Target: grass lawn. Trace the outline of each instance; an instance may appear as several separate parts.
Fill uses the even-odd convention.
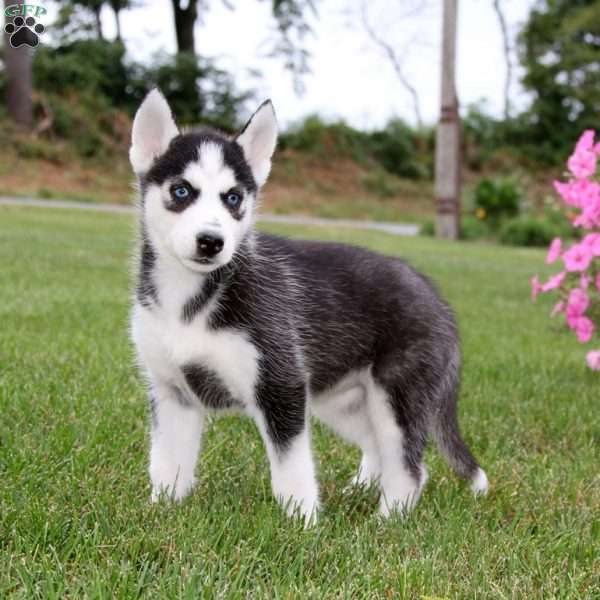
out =
[[[549,318],[549,299],[530,305],[528,279],[543,268],[543,253],[483,245],[445,244],[423,238],[405,238],[340,230],[268,227],[285,234],[351,241],[404,256],[435,279],[458,313],[466,356],[460,414],[465,437],[487,471],[492,487],[487,498],[475,500],[431,449],[427,459],[431,477],[416,511],[407,519],[379,520],[373,491],[345,489],[358,464],[359,453],[316,425],[313,436],[325,509],[318,525],[307,532],[284,517],[271,496],[266,456],[251,422],[232,417],[216,421],[206,434],[197,490],[180,506],[150,505],[147,472],[147,408],[143,388],[134,367],[127,332],[133,223],[129,217],[85,212],[0,207],[0,598],[450,598],[600,598],[600,422],[600,377],[584,367],[584,348]]]

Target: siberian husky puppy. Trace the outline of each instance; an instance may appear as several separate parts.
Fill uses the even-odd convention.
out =
[[[276,118],[270,101],[263,103],[238,135],[233,138],[208,128],[180,133],[162,93],[152,90],[134,117],[130,158],[140,189],[140,242],[138,280],[130,327],[141,367],[147,377],[152,413],[150,467],[153,500],[164,494],[178,501],[192,490],[205,418],[211,411],[236,410],[253,418],[263,439],[270,464],[273,493],[290,515],[297,512],[310,522],[320,505],[309,431],[311,413],[363,452],[355,483],[377,483],[381,489],[380,512],[405,511],[414,506],[428,477],[422,458],[430,434],[454,470],[479,494],[487,491],[487,478],[460,436],[457,420],[460,356],[457,328],[452,312],[428,280],[401,260],[342,244],[289,240],[257,232],[254,227],[259,192],[269,173],[277,136]]]

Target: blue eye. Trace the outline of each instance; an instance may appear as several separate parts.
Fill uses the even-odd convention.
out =
[[[184,185],[178,185],[172,189],[172,195],[177,199],[182,200],[187,199],[190,195],[190,191],[188,187]]]
[[[229,193],[228,193],[225,200],[227,205],[232,208],[234,208],[238,207],[242,200],[240,194],[239,194],[235,192],[231,192]]]

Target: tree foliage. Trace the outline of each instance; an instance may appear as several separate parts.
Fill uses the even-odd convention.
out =
[[[316,14],[316,0],[270,0],[272,5],[272,13],[277,25],[278,35],[271,50],[272,55],[282,57],[286,68],[293,74],[295,88],[298,93],[303,91],[302,76],[309,72],[309,54],[304,45],[304,39],[311,31],[307,18],[307,13]]]
[[[598,128],[600,111],[600,3],[596,0],[540,0],[531,12],[528,20],[519,38],[520,59],[525,70],[523,81],[525,88],[533,94],[533,101],[527,119],[529,142],[541,152],[543,157],[555,163],[556,150],[564,154],[578,133],[587,128]]]
[[[164,94],[180,123],[197,123],[202,122],[221,129],[232,131],[240,125],[238,121],[240,108],[243,103],[253,97],[253,91],[238,92],[229,73],[217,68],[210,60],[202,59],[191,53],[179,53],[143,70],[142,80],[147,89],[149,83],[153,86],[158,86]]]
[[[171,0],[177,43],[177,52],[173,57],[164,55],[148,65],[134,62],[127,56],[120,32],[119,12],[132,6],[131,0],[63,0],[55,27],[54,43],[40,48],[35,65],[36,83],[40,90],[55,93],[74,89],[96,94],[107,100],[109,105],[125,109],[131,113],[149,88],[156,84],[161,87],[183,123],[205,122],[227,129],[235,127],[237,113],[241,112],[243,102],[253,96],[251,90],[237,91],[230,76],[211,61],[195,54],[195,23],[201,22],[211,4],[210,0]],[[308,10],[314,11],[316,0],[269,0],[277,31],[270,54],[283,57],[285,64],[293,73],[295,83],[299,88],[300,78],[308,69],[308,54],[301,42],[310,29],[305,16]],[[104,40],[99,14],[103,6],[110,6],[117,21],[117,40]],[[232,10],[238,5],[234,0],[222,0]]]
[[[94,97],[106,105],[124,110],[133,115],[149,88],[159,86],[169,101],[180,122],[185,124],[204,123],[231,131],[238,125],[236,116],[241,104],[251,96],[251,92],[237,92],[230,75],[215,67],[211,61],[202,59],[190,53],[179,53],[174,56],[161,56],[148,65],[127,60],[124,44],[104,40],[88,39],[75,41],[55,47],[45,46],[39,48],[34,60],[34,77],[38,91],[59,95],[66,95],[73,92]]]

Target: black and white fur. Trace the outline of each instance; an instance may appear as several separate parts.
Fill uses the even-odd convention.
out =
[[[292,515],[295,511],[312,520],[320,504],[310,440],[309,418],[312,413],[347,440],[363,449],[356,483],[377,482],[381,489],[380,513],[412,508],[428,479],[422,456],[430,434],[453,468],[480,494],[487,490],[487,478],[460,437],[456,412],[460,366],[459,340],[452,312],[427,280],[402,261],[346,245],[288,240],[254,231],[258,191],[268,178],[278,130],[271,102],[264,102],[239,135],[232,139],[211,129],[179,133],[164,97],[155,89],[145,99],[134,120],[130,157],[141,191],[140,219],[141,239],[138,281],[131,328],[140,363],[148,379],[152,414],[150,469],[153,500],[164,493],[177,500],[192,491],[206,413],[234,409],[253,418],[263,438],[270,463],[273,493]]]

